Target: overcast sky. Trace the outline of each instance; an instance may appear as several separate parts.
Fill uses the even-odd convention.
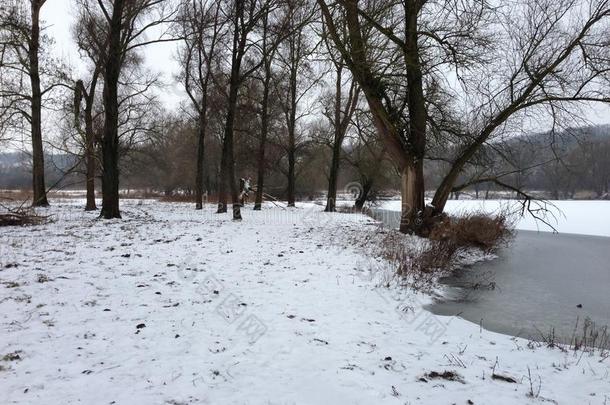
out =
[[[47,27],[47,34],[55,39],[54,51],[78,71],[83,72],[83,66],[76,49],[71,33],[71,28],[73,24],[75,14],[75,7],[74,0],[48,0],[42,10],[42,17]],[[177,108],[180,102],[186,98],[181,85],[174,80],[174,76],[180,68],[174,58],[176,43],[161,43],[146,47],[142,51],[144,55],[147,67],[154,72],[161,73],[165,86],[160,94],[160,99],[166,107],[173,109]],[[597,104],[591,107],[591,111],[587,118],[594,124],[610,124],[610,107]],[[542,124],[538,122],[531,130],[540,131],[547,128],[541,128]]]
[[[85,73],[72,36],[71,31],[76,14],[74,0],[47,0],[42,9],[41,15],[46,29],[45,33],[56,40],[52,50],[78,72]],[[147,68],[154,72],[162,73],[162,80],[165,84],[160,99],[168,108],[176,108],[185,95],[180,85],[174,80],[174,76],[179,70],[179,66],[174,59],[176,44],[172,43],[161,43],[148,46],[141,51],[145,57]]]

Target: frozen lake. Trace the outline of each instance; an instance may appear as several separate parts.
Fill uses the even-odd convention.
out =
[[[498,258],[490,262],[483,262],[459,271],[455,276],[440,280],[449,288],[447,298],[427,307],[433,313],[444,315],[458,315],[493,331],[540,340],[553,329],[557,337],[565,343],[571,340],[578,319],[580,331],[586,317],[600,326],[610,325],[610,238],[605,237],[547,233],[527,231],[519,231],[512,245],[500,251]]]
[[[580,329],[586,317],[600,326],[610,325],[610,237],[520,230],[511,246],[500,250],[496,260],[476,264],[440,281],[448,288],[446,298],[438,301],[427,308],[434,313],[442,315],[457,315],[493,331],[539,340],[554,328],[555,334],[560,340],[570,341],[577,321]],[[605,223],[610,215],[610,206],[609,202],[599,202],[594,209],[584,210],[573,224],[567,214],[561,226],[565,229],[579,229],[586,231],[585,224],[594,222],[593,218],[582,220],[587,215],[597,217],[599,223]],[[389,226],[398,227],[399,212],[377,209],[377,217]],[[610,233],[610,228],[594,227],[591,232]],[[519,222],[518,228],[526,228],[530,225],[527,219]],[[576,202],[571,202],[569,209],[576,210]],[[603,213],[599,210],[606,206],[609,210]],[[471,206],[480,202],[468,202]],[[584,202],[586,208],[589,202]]]

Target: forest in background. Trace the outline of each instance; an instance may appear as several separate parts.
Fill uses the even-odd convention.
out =
[[[610,182],[610,126],[592,126],[565,131],[559,136],[547,132],[516,137],[504,148],[505,156],[511,157],[509,161],[491,156],[484,164],[505,171],[505,182],[550,199],[608,199],[608,189]],[[185,201],[193,200],[193,185],[195,181],[192,169],[196,161],[196,129],[184,122],[175,121],[167,128],[168,132],[134,147],[122,164],[121,183],[125,192],[129,190],[135,195],[184,197]],[[340,190],[351,183],[366,182],[377,165],[383,166],[371,183],[367,200],[374,201],[381,196],[396,195],[399,191],[399,176],[389,160],[377,161],[355,135],[342,148],[341,173],[338,185]],[[318,138],[312,137],[299,155],[296,186],[298,199],[322,198],[326,195],[331,148]],[[56,154],[45,157],[48,184],[55,184],[54,190],[85,190],[85,169],[76,156],[68,154]],[[31,182],[31,156],[26,152],[0,153],[0,189],[13,190],[27,190]],[[276,158],[269,157],[275,163],[268,167],[269,174],[268,187],[269,193],[280,198],[286,198],[286,171],[282,169],[282,153],[280,145],[275,145]],[[248,145],[237,142],[238,157],[236,173],[243,178],[253,177],[256,172],[256,158],[247,151]],[[494,198],[504,188],[491,184],[473,184],[455,193],[454,199],[466,193],[472,198]],[[211,197],[218,191],[219,160],[207,159],[205,185]],[[426,170],[427,184],[437,186],[444,168],[442,163],[430,164]],[[209,150],[218,151],[221,147],[220,138],[209,140]],[[541,162],[539,155],[541,149],[547,150],[545,164],[529,164],[533,162]],[[241,139],[257,139],[256,128]],[[502,193],[504,199],[511,194]]]

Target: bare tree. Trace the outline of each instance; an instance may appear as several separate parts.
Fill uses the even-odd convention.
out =
[[[224,132],[220,172],[219,196],[217,213],[223,213],[227,211],[227,189],[231,193],[233,208],[233,219],[241,219],[240,202],[238,198],[238,191],[235,176],[234,145],[234,131],[239,89],[245,80],[261,66],[263,60],[248,66],[242,66],[246,54],[258,46],[259,39],[253,39],[253,33],[260,23],[265,15],[277,6],[272,2],[260,2],[256,0],[234,0],[231,2],[230,21],[232,33],[232,42],[230,46],[231,60],[230,64],[229,87],[227,101],[227,109]]]
[[[261,45],[262,61],[261,69],[262,73],[260,80],[262,85],[262,95],[260,105],[260,114],[261,126],[259,144],[257,158],[257,180],[254,210],[261,210],[264,193],[264,186],[266,163],[265,155],[269,130],[270,118],[269,110],[270,104],[271,81],[273,77],[273,62],[276,54],[278,42],[277,39],[278,33],[273,33],[270,24],[269,12],[263,16],[262,25],[262,41]]]
[[[81,80],[76,81],[76,86],[74,100],[74,124],[83,142],[85,166],[86,200],[85,211],[90,211],[97,210],[95,199],[95,177],[97,164],[96,160],[95,145],[99,140],[96,140],[96,134],[94,128],[94,107],[97,82],[100,75],[100,70],[95,68],[88,86]],[[85,126],[83,131],[81,121],[81,116],[84,116]],[[84,109],[80,109],[83,98],[85,102]]]
[[[197,131],[198,135],[195,186],[195,193],[196,209],[203,209],[203,198],[205,155],[205,141],[207,125],[208,103],[208,95],[214,69],[213,64],[217,56],[219,43],[224,37],[224,22],[221,15],[221,2],[207,2],[199,0],[184,0],[181,5],[181,11],[179,17],[180,33],[183,38],[183,44],[179,52],[178,58],[183,68],[180,78],[183,83],[188,96],[197,115]]]
[[[31,137],[32,159],[32,185],[34,206],[49,206],[46,192],[42,124],[43,101],[55,87],[62,84],[62,71],[45,55],[42,67],[40,58],[48,39],[41,32],[41,9],[47,0],[30,0],[6,4],[0,7],[0,50],[1,54],[0,75],[0,122],[3,126],[19,124],[22,119],[28,122]]]
[[[103,15],[105,23],[101,31],[106,33],[102,57],[103,61],[103,82],[104,130],[101,144],[103,168],[102,173],[102,204],[101,217],[108,219],[121,217],[119,206],[119,85],[122,71],[126,61],[140,48],[153,43],[172,41],[179,39],[167,34],[170,24],[176,15],[178,9],[172,8],[170,3],[162,0],[97,0],[97,4]],[[147,39],[145,35],[155,27],[160,28],[162,33],[152,39]]]
[[[299,111],[300,104],[311,89],[318,83],[319,79],[311,77],[310,59],[316,49],[316,45],[311,43],[312,37],[311,33],[307,31],[308,26],[313,20],[316,14],[316,10],[308,0],[285,0],[288,15],[289,33],[279,54],[279,59],[282,63],[287,76],[284,91],[285,95],[282,99],[282,103],[287,127],[287,140],[286,151],[288,164],[287,171],[287,206],[295,206],[295,196],[297,147],[297,125],[300,118],[307,114]]]
[[[335,70],[335,88],[332,106],[332,112],[327,110],[325,114],[330,122],[333,130],[332,137],[329,143],[332,153],[330,166],[327,199],[325,210],[327,212],[334,212],[336,207],[337,184],[342,150],[344,140],[351,122],[351,118],[356,108],[358,102],[359,90],[357,83],[350,78],[349,83],[349,90],[346,98],[343,97],[343,89],[345,85],[343,80],[344,66],[342,61],[337,61],[333,58],[332,62]]]
[[[103,61],[102,56],[105,49],[107,36],[105,31],[103,16],[91,8],[88,1],[77,1],[79,8],[79,15],[76,24],[73,28],[73,35],[79,50],[89,61],[90,77],[86,80],[76,80],[74,99],[74,123],[81,140],[85,165],[86,199],[85,211],[97,210],[95,198],[95,179],[97,167],[96,145],[100,144],[101,138],[95,133],[94,122],[101,112],[99,107],[96,112],[97,90],[102,78]],[[83,130],[81,122],[84,118],[85,127]]]

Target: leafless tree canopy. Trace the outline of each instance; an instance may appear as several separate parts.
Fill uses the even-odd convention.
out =
[[[400,188],[403,205],[401,231],[427,235],[442,218],[447,199],[466,191],[483,192],[504,189],[525,200],[525,209],[537,195],[532,188],[543,189],[554,198],[574,196],[581,187],[601,199],[608,190],[606,141],[586,125],[586,117],[593,104],[608,103],[610,0],[515,0],[508,3],[488,0],[219,0],[73,0],[78,17],[72,30],[74,42],[87,69],[79,78],[52,57],[39,13],[46,1],[33,0],[0,7],[0,142],[31,138],[34,202],[46,204],[43,142],[71,158],[65,174],[85,176],[88,210],[96,209],[95,188],[101,178],[103,218],[119,218],[119,181],[162,185],[163,192],[192,194],[196,209],[202,209],[206,195],[217,200],[219,214],[233,204],[233,217],[240,220],[243,192],[237,188],[238,178],[254,177],[255,209],[261,209],[263,199],[285,200],[290,207],[298,198],[326,189],[326,210],[335,211],[339,185],[358,178],[362,191],[356,204],[360,208],[382,188]],[[144,66],[146,46],[161,43],[175,47],[175,58],[181,68],[173,79],[184,91],[184,102],[173,112],[164,111],[160,78]],[[51,139],[44,133],[42,109],[58,114],[62,136]]]

